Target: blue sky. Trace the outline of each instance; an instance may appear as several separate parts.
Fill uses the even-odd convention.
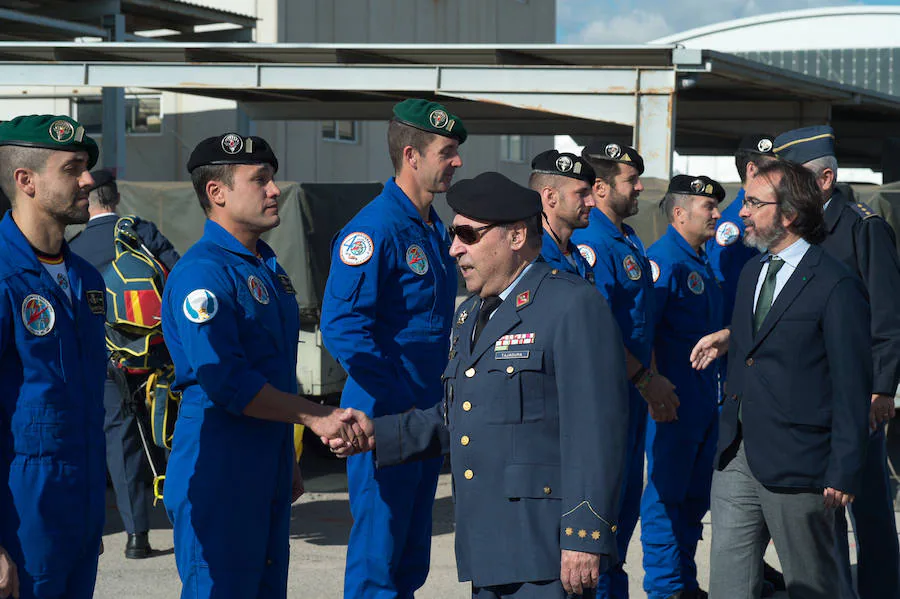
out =
[[[649,0],[557,0],[557,40],[562,43],[616,44],[641,43],[698,27],[735,19],[782,11],[835,6],[860,5],[885,5],[900,6],[900,0]]]

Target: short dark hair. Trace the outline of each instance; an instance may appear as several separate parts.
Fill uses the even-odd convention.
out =
[[[746,172],[748,163],[754,163],[758,167],[770,160],[775,158],[773,156],[761,154],[748,149],[742,149],[735,151],[735,164],[742,185],[746,183]]]
[[[412,147],[420,154],[424,154],[426,149],[432,142],[436,135],[405,124],[393,118],[388,125],[387,137],[389,154],[395,173],[399,173],[401,167],[403,163],[403,149],[408,146]]]
[[[586,158],[585,159],[594,170],[596,179],[601,180],[611,187],[614,185],[614,179],[621,171],[621,163],[609,160],[593,160]]]
[[[794,218],[793,222],[786,228],[812,244],[822,243],[826,235],[822,197],[822,193],[816,181],[816,176],[805,167],[780,159],[773,159],[760,166],[756,176],[762,176],[772,183],[772,175],[780,174],[781,178],[777,185],[773,184],[779,216],[783,215]]]
[[[95,188],[90,192],[90,201],[97,204],[103,208],[108,209],[113,209],[119,204],[119,194],[116,187],[113,183],[109,183]]]
[[[209,198],[206,192],[207,183],[214,180],[219,181],[226,185],[229,189],[233,188],[234,180],[234,172],[237,165],[231,164],[224,164],[222,165],[205,165],[195,168],[191,173],[192,183],[200,204],[205,213],[209,212],[211,206]]]

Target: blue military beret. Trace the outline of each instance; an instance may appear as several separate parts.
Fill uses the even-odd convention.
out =
[[[584,181],[593,186],[596,177],[593,168],[583,158],[571,153],[561,153],[554,149],[550,149],[539,154],[532,160],[531,166],[533,172],[566,177]]]
[[[278,169],[278,161],[271,147],[263,138],[254,136],[244,137],[236,133],[227,133],[207,138],[198,143],[188,159],[187,168],[189,172],[201,166],[210,165],[243,164],[270,164],[276,173]]]
[[[710,197],[720,202],[726,197],[726,191],[717,181],[705,176],[676,175],[670,181],[667,191],[667,193],[674,193]]]
[[[582,151],[582,157],[589,160],[596,161],[610,161],[635,167],[639,174],[643,174],[645,168],[643,159],[634,147],[598,140],[593,140],[586,145]]]
[[[756,154],[775,157],[774,146],[775,148],[775,139],[772,135],[756,133],[744,136],[740,141],[737,151],[744,150]]]
[[[517,184],[498,172],[485,172],[472,179],[464,179],[452,185],[447,192],[446,197],[449,206],[457,213],[472,219],[492,223],[506,223],[520,221],[541,213],[542,209],[541,196],[535,191]]]
[[[801,128],[786,132],[776,137],[774,151],[778,157],[793,163],[802,165],[808,162],[824,156],[834,156],[834,130],[828,125]]]

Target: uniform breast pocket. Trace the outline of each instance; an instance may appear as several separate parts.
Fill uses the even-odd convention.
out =
[[[488,369],[488,376],[492,378],[497,386],[496,397],[490,399],[489,421],[493,423],[508,423],[535,422],[544,419],[545,403],[543,361],[543,352],[539,350],[496,351],[494,359]]]

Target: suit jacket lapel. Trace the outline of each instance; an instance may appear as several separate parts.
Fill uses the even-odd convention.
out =
[[[736,296],[736,306],[734,311],[735,319],[731,326],[735,329],[734,334],[745,340],[749,346],[753,340],[753,320],[755,287],[761,270],[764,263],[757,259],[754,264],[750,267],[747,275],[742,278],[743,282],[742,288],[738,288]]]
[[[802,290],[813,277],[814,273],[811,267],[817,265],[822,251],[818,246],[813,245],[808,249],[806,254],[800,262],[794,272],[778,295],[754,339],[754,348],[758,346],[767,336],[794,301]]]
[[[824,214],[825,227],[828,233],[832,233],[835,228],[843,209],[845,202],[839,191],[835,190],[827,209]]]

